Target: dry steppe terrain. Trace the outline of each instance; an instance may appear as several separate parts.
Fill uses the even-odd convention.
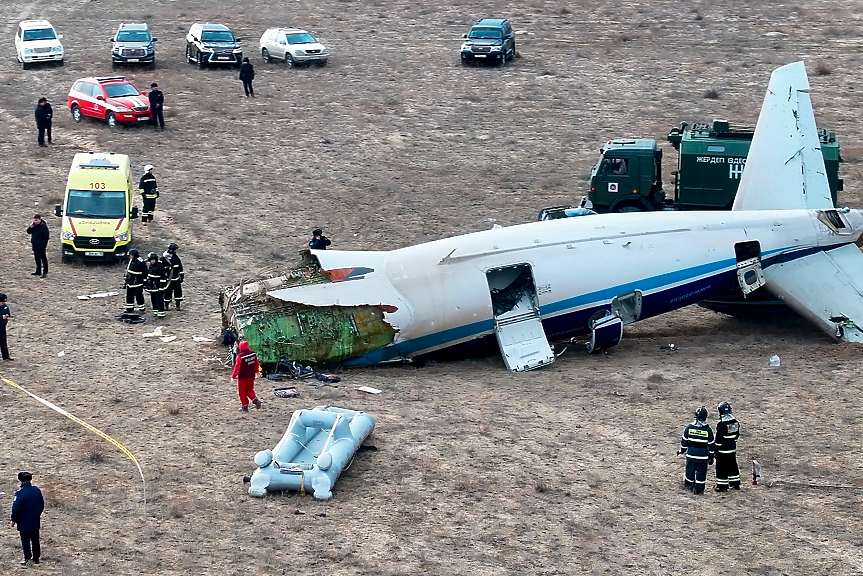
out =
[[[126,445],[143,464],[149,499],[144,506],[137,471],[121,452],[13,388],[0,387],[0,505],[8,510],[18,469],[32,470],[47,499],[43,536],[45,574],[556,574],[851,575],[863,573],[863,468],[860,457],[863,359],[859,345],[836,345],[804,321],[742,322],[694,307],[633,326],[609,357],[589,357],[572,348],[548,369],[517,375],[506,372],[498,356],[425,365],[342,370],[339,388],[304,386],[300,399],[276,399],[265,382],[258,385],[265,409],[240,415],[228,371],[205,359],[225,354],[222,346],[192,342],[192,336],[218,337],[218,288],[293,262],[313,226],[322,226],[340,249],[386,249],[535,218],[538,208],[578,200],[601,142],[623,135],[660,139],[677,123],[721,117],[754,124],[771,70],[802,58],[808,65],[817,120],[840,136],[844,158],[842,204],[862,208],[863,4],[835,0],[674,2],[563,0],[415,2],[400,0],[301,0],[290,2],[195,0],[3,0],[0,33],[0,185],[0,286],[14,311],[8,334],[15,362],[1,365],[3,375],[88,421]],[[155,326],[116,323],[120,297],[82,301],[76,295],[120,288],[123,268],[59,263],[59,220],[49,214],[62,193],[72,155],[88,149],[130,153],[137,170],[152,162],[162,190],[154,226],[135,228],[136,246],[144,253],[177,241],[187,269],[187,309],[160,322],[177,340],[168,344],[140,336]],[[329,503],[294,494],[251,500],[241,479],[253,470],[252,455],[280,439],[293,410],[322,404],[364,410],[378,418],[371,445],[342,476]],[[142,89],[156,79],[166,94],[168,131],[158,134],[139,126],[112,130],[97,121],[74,123],[64,105],[68,89],[77,77],[112,74],[108,39],[121,21],[147,21],[158,37],[158,69],[123,71]],[[674,456],[680,432],[698,405],[714,406],[730,400],[743,427],[740,460],[746,482],[741,493],[695,497],[681,490],[682,460]],[[184,35],[194,21],[227,23],[241,38],[257,69],[256,99],[245,99],[234,70],[200,70],[183,62]],[[506,69],[459,66],[458,47],[470,21],[488,15],[509,17],[519,34],[517,61]],[[260,61],[257,38],[272,25],[301,25],[316,34],[334,54],[328,67],[293,70]],[[14,58],[13,36],[18,20],[46,16],[64,35],[68,64],[23,71]],[[26,227],[35,210],[47,215],[52,232],[50,277],[34,279]],[[55,146],[38,149],[32,107],[44,94],[55,105]],[[8,529],[0,542],[0,574],[18,573],[18,534]],[[764,466],[767,485],[749,486],[748,463],[755,456]],[[384,390],[374,397],[355,390],[359,384]],[[677,156],[666,146],[666,173]],[[772,354],[781,356],[781,368],[767,366]]]

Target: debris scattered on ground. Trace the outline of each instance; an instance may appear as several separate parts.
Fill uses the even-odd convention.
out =
[[[383,391],[372,387],[364,386],[358,386],[357,390],[368,393],[373,394],[378,394],[382,392]]]
[[[661,350],[665,350],[671,352],[677,351],[677,348],[675,344],[671,343],[664,345],[662,345],[658,348]]]
[[[174,341],[178,337],[174,336],[164,336],[160,337],[160,339],[161,341],[166,343]]]
[[[65,351],[59,351],[57,355],[58,357],[62,357],[65,356]]]
[[[100,292],[102,293],[97,293],[86,295],[79,295],[76,297],[80,300],[87,300],[97,298],[101,298],[106,297],[115,296],[119,295],[119,292]]]
[[[132,324],[142,323],[146,320],[141,314],[135,313],[128,313],[124,312],[124,313],[114,315],[115,319],[122,321],[125,323]]]
[[[301,396],[299,392],[295,386],[289,386],[287,387],[274,388],[273,392],[276,397],[283,398],[292,398]]]
[[[160,337],[164,335],[162,332],[163,327],[161,326],[157,326],[153,331],[148,333],[144,333],[143,336],[145,338],[156,337]]]
[[[305,515],[305,512],[299,509],[296,509],[294,513],[296,515]]]
[[[777,355],[773,355],[769,360],[769,365],[772,367],[778,367],[781,365],[780,362],[780,357]]]
[[[216,340],[198,336],[193,336],[193,340],[196,342],[216,342],[214,341]]]

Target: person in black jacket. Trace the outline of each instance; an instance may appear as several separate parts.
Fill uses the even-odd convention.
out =
[[[2,353],[2,359],[6,361],[10,361],[12,360],[9,353],[7,341],[7,336],[6,329],[8,321],[11,315],[11,312],[7,304],[7,298],[6,294],[0,293],[0,353]]]
[[[246,96],[254,98],[254,91],[252,86],[252,82],[255,76],[253,65],[250,62],[248,57],[244,57],[239,70],[239,79],[242,81]]]
[[[148,256],[148,269],[146,285],[146,289],[150,296],[154,315],[158,318],[165,317],[164,291],[167,283],[167,278],[164,266],[156,253],[152,252]]]
[[[154,82],[151,85],[151,90],[148,95],[151,111],[151,124],[156,129],[160,128],[163,132],[165,129],[165,125],[163,113],[164,96],[163,92],[158,89],[158,84]]]
[[[31,236],[31,244],[36,264],[36,271],[30,275],[46,277],[48,273],[48,264],[46,252],[49,240],[49,230],[47,224],[39,214],[35,214],[31,223],[26,230]]]
[[[684,488],[690,490],[695,494],[700,494],[704,492],[708,466],[713,463],[715,447],[713,432],[706,422],[708,414],[706,408],[702,406],[695,411],[695,420],[686,427],[681,438],[679,454],[686,453],[686,462]]]
[[[144,173],[141,178],[139,183],[139,187],[142,191],[142,198],[143,204],[141,217],[143,225],[148,225],[148,223],[153,221],[157,198],[159,197],[159,193],[157,181],[153,173],[154,166],[149,164],[144,167]]]
[[[320,250],[326,250],[327,247],[331,245],[331,241],[327,237],[323,236],[321,229],[317,228],[312,231],[313,236],[308,244],[311,249]]]
[[[172,242],[168,246],[162,257],[162,262],[165,268],[168,279],[164,294],[166,309],[170,309],[172,299],[176,302],[176,310],[180,310],[183,299],[182,284],[184,280],[184,271],[182,262],[176,252],[180,248],[177,244]]]
[[[24,558],[21,562],[22,566],[26,567],[40,562],[41,551],[39,542],[40,520],[41,515],[44,510],[44,500],[40,488],[31,485],[32,475],[28,472],[18,472],[18,479],[21,483],[21,487],[16,491],[12,506],[10,525],[15,528],[16,524],[20,535]]]
[[[126,291],[125,308],[125,312],[130,313],[137,309],[140,313],[145,310],[145,301],[143,293],[145,281],[148,275],[148,268],[146,263],[139,258],[139,252],[136,248],[129,251],[129,262],[126,269],[125,280],[124,284]]]
[[[48,102],[47,98],[41,97],[38,101],[35,111],[35,118],[38,131],[38,143],[41,148],[47,146],[45,142],[45,136],[47,131],[47,140],[50,145],[52,142],[52,125],[53,111],[51,106]]]
[[[718,406],[720,418],[716,430],[716,492],[725,492],[730,487],[738,491],[741,487],[740,474],[736,457],[737,442],[739,438],[739,424],[732,412],[731,405],[723,400]]]

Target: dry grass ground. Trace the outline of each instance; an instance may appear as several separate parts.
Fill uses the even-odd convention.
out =
[[[51,574],[290,574],[301,570],[334,574],[652,574],[851,575],[863,572],[860,346],[835,346],[805,322],[748,324],[694,308],[636,325],[607,359],[569,351],[549,370],[509,375],[498,357],[449,363],[343,371],[340,388],[304,389],[301,399],[277,400],[260,384],[265,410],[239,416],[228,372],[202,359],[222,353],[218,346],[192,342],[192,335],[217,337],[217,288],[294,257],[312,226],[322,226],[342,250],[398,247],[474,229],[530,221],[539,208],[579,198],[600,142],[624,135],[663,138],[673,124],[716,117],[754,123],[771,69],[802,58],[809,66],[817,118],[840,135],[845,158],[843,204],[862,207],[863,143],[860,130],[862,5],[828,0],[795,3],[552,1],[428,4],[398,0],[295,2],[6,0],[0,37],[0,168],[0,291],[8,293],[14,316],[9,331],[14,363],[2,365],[4,375],[114,435],[138,456],[146,472],[150,501],[143,507],[136,472],[122,454],[10,387],[0,389],[0,503],[9,507],[17,469],[30,469],[46,495],[43,572]],[[61,196],[72,153],[91,149],[129,153],[138,167],[152,162],[163,191],[154,227],[135,229],[138,249],[162,251],[169,241],[179,242],[187,271],[187,308],[162,322],[179,339],[168,344],[140,337],[153,324],[131,327],[113,321],[120,299],[78,301],[75,295],[119,287],[122,268],[59,264],[58,223],[52,216],[51,277],[35,280],[25,228],[35,209],[46,214]],[[252,455],[281,437],[293,409],[328,404],[369,411],[379,420],[370,441],[379,451],[361,454],[336,486],[335,500],[323,504],[297,494],[250,500],[240,478],[253,470]],[[120,21],[148,21],[159,38],[159,69],[124,71],[140,88],[157,79],[167,96],[167,133],[135,127],[112,130],[94,121],[75,125],[64,107],[67,90],[77,77],[111,73],[108,38]],[[756,455],[773,485],[695,498],[680,489],[682,461],[673,456],[680,431],[696,406],[730,400],[743,424],[741,465]],[[192,21],[225,22],[241,37],[256,66],[258,99],[246,100],[234,70],[200,70],[182,62],[183,37]],[[461,68],[456,49],[471,20],[489,14],[508,16],[518,31],[519,58],[508,68]],[[256,58],[257,39],[266,27],[281,24],[307,26],[334,53],[329,67],[292,70]],[[22,71],[13,58],[14,25],[29,17],[48,17],[65,36],[67,66]],[[37,149],[32,109],[41,94],[54,103],[56,146]],[[17,572],[17,541],[11,529],[0,542],[0,574]],[[354,391],[362,383],[385,390],[375,397]],[[781,368],[767,367],[772,354],[782,357]],[[659,350],[672,341],[680,351]]]

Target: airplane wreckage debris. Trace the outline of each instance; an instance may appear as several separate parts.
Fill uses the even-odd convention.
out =
[[[268,295],[271,291],[307,285],[329,283],[333,281],[313,258],[308,258],[297,267],[276,275],[270,275],[227,288],[219,295],[224,328],[233,331],[237,340],[247,340],[263,364],[277,364],[282,358],[305,364],[321,364],[338,363],[393,343],[397,331],[384,320],[385,305],[329,306],[313,306],[281,300]]]

